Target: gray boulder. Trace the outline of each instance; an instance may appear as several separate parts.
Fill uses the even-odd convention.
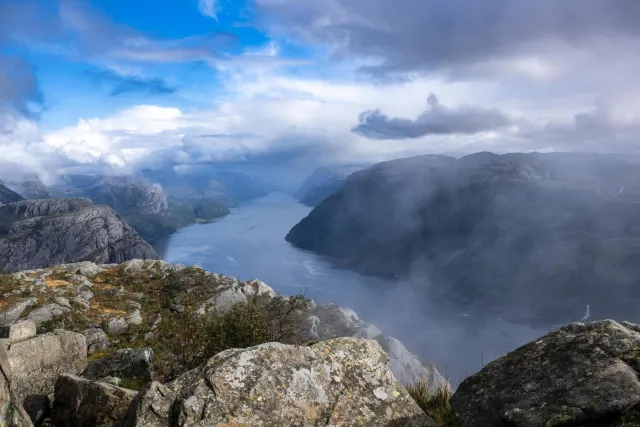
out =
[[[54,303],[52,303],[38,308],[34,310],[28,314],[27,318],[33,321],[37,324],[62,316],[71,311],[71,309],[61,305]]]
[[[89,380],[73,375],[62,374],[56,382],[52,418],[56,427],[87,427],[92,426],[113,425],[121,419],[137,393],[133,391],[105,383]]]
[[[85,336],[87,348],[87,353],[90,355],[98,351],[106,349],[109,345],[108,338],[106,334],[102,329],[98,328],[94,328],[85,330],[81,333]]]
[[[134,399],[128,409],[121,427],[165,427],[171,425],[172,408],[176,398],[175,393],[166,386],[159,383],[160,382],[153,381],[143,388]]]
[[[165,388],[155,383],[143,390],[127,413],[124,426],[254,425],[313,426],[337,425],[344,426],[374,426],[434,427],[434,423],[416,404],[387,367],[387,356],[376,341],[341,338],[309,346],[292,346],[276,343],[270,343],[246,349],[231,349],[218,354],[201,367],[183,374]]]
[[[34,422],[41,420],[48,412],[53,395],[55,382],[60,374],[67,373],[78,374],[86,367],[86,348],[85,337],[81,334],[64,331],[41,335],[21,341],[0,340],[0,351],[6,351],[7,358],[11,371],[11,388],[17,398]]]
[[[0,325],[4,325],[9,324],[19,319],[21,314],[28,308],[34,306],[37,302],[34,298],[30,298],[19,302],[11,306],[0,312]]]
[[[504,356],[489,364],[481,371],[463,381],[450,401],[462,427],[490,427],[494,426],[535,427],[561,426],[604,427],[633,426],[640,425],[640,383],[638,376],[640,369],[640,326],[628,324],[622,325],[610,320],[585,324],[575,323],[561,328]]]
[[[11,341],[18,341],[30,338],[36,336],[36,324],[31,320],[26,320],[24,321],[16,322],[12,324],[0,327],[0,339],[7,339]]]
[[[11,378],[11,371],[7,356],[3,349],[0,349],[0,425],[10,427],[34,427],[28,415],[13,392],[10,386]]]
[[[149,348],[142,349],[122,349],[93,362],[82,372],[81,376],[89,379],[98,380],[105,377],[111,376],[120,378],[147,381],[151,381],[153,377],[153,369],[152,365],[154,357],[153,349]]]
[[[94,205],[87,199],[44,199],[23,201],[0,206],[0,221],[3,225],[0,235],[0,269],[12,272],[82,261],[90,261],[100,264],[117,263],[136,258],[156,259],[157,255],[151,246],[146,242],[108,206]]]

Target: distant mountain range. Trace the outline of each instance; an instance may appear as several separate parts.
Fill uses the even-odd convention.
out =
[[[340,265],[373,275],[412,280],[431,297],[437,296],[472,310],[500,313],[517,319],[542,321],[577,320],[583,316],[589,304],[592,316],[636,319],[640,293],[640,165],[636,158],[612,155],[555,153],[507,154],[478,153],[458,159],[444,156],[422,156],[381,163],[350,175],[339,191],[322,202],[285,237],[298,247],[327,255]]]

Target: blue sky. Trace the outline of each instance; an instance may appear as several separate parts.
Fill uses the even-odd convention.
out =
[[[479,151],[636,151],[640,122],[640,6],[636,0],[600,1],[543,0],[532,2],[457,0],[233,0],[0,0],[0,150],[0,174],[34,172],[51,177],[74,170],[129,174],[150,166],[234,163],[259,164],[307,172],[314,167],[336,163],[371,162],[424,153],[463,154]]]

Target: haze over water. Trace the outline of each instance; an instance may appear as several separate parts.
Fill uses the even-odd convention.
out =
[[[546,333],[553,326],[536,328],[502,321],[498,312],[484,317],[480,306],[475,312],[464,312],[438,303],[425,301],[423,295],[418,299],[407,284],[362,275],[355,272],[335,268],[321,256],[294,248],[284,238],[290,229],[310,212],[310,208],[298,203],[290,194],[274,193],[268,196],[233,209],[231,214],[216,222],[189,226],[174,234],[166,244],[163,258],[171,263],[195,264],[211,271],[247,280],[258,278],[283,295],[303,293],[320,303],[334,303],[355,310],[359,317],[378,326],[386,334],[400,339],[407,348],[425,360],[435,363],[443,375],[447,376],[454,385],[495,358]]]

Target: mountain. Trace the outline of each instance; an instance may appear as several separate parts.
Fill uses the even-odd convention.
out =
[[[12,272],[22,270],[46,267],[66,263],[82,261],[92,261],[102,263],[119,263],[133,258],[156,259],[157,255],[150,245],[145,241],[108,206],[94,205],[87,199],[43,199],[16,202],[0,206],[0,270]]]
[[[32,174],[23,176],[17,179],[15,178],[6,180],[6,185],[26,199],[41,199],[50,198],[51,196],[47,188],[37,175]]]
[[[161,185],[152,182],[146,179],[129,176],[119,176],[115,177],[96,175],[71,175],[61,177],[60,182],[50,190],[58,197],[85,197],[90,199],[95,203],[109,205],[146,240],[152,242],[167,236],[184,226],[191,224],[199,220],[211,220],[222,217],[228,214],[229,210],[220,203],[209,198],[192,199],[186,198],[176,198],[168,196]]]
[[[320,168],[316,170],[306,179],[301,187],[296,193],[296,197],[300,202],[313,207],[317,206],[321,202],[339,190],[342,185],[349,175],[366,167],[364,166],[348,165],[346,166],[329,166]]]
[[[161,169],[157,170],[145,169],[142,174],[151,181],[159,183],[172,198],[183,201],[190,201],[202,199],[214,200],[227,207],[234,206],[239,203],[262,197],[274,190],[258,177],[239,172],[223,171],[204,166],[192,169],[187,173],[179,174],[172,168]]]
[[[421,156],[382,163],[351,175],[338,193],[325,200],[289,232],[286,239],[298,247],[327,255],[339,265],[375,275],[411,280],[431,298],[438,297],[477,312],[496,313],[515,320],[543,322],[581,318],[589,304],[591,315],[638,318],[636,307],[640,300],[640,180],[640,168],[636,158],[583,153],[507,154],[478,153],[459,159],[443,156]]]
[[[25,199],[22,196],[10,189],[0,180],[0,205],[11,203],[23,200]]]

